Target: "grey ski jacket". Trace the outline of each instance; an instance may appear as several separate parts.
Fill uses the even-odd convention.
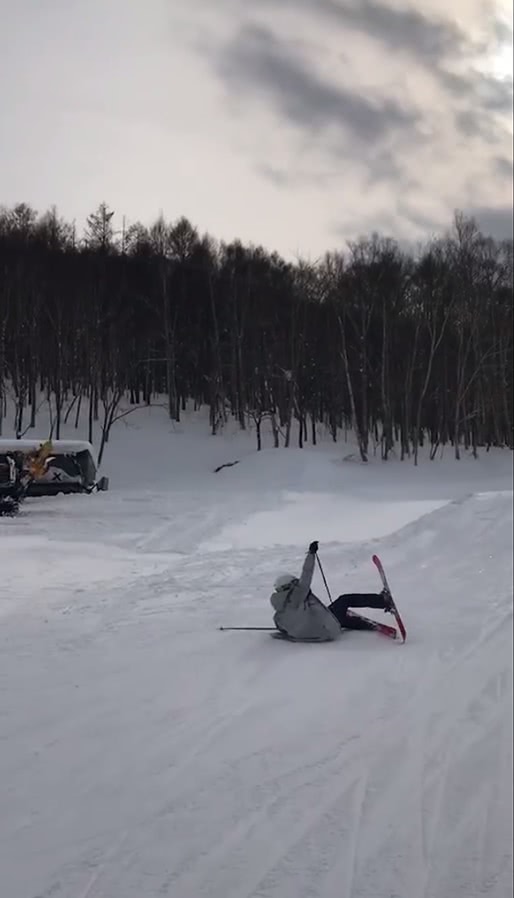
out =
[[[309,552],[304,562],[301,576],[287,589],[275,590],[270,600],[275,611],[274,622],[278,629],[285,631],[292,638],[321,641],[333,641],[337,639],[342,631],[338,620],[331,612],[312,592],[310,588],[314,571],[315,555]]]

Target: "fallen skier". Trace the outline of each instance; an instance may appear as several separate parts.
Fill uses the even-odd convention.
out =
[[[364,630],[374,630],[372,623],[348,614],[350,608],[373,608],[390,612],[392,608],[392,600],[385,588],[380,594],[349,594],[341,595],[327,607],[321,601],[311,590],[311,586],[318,546],[318,541],[311,543],[299,578],[290,574],[281,574],[275,581],[275,590],[270,600],[275,611],[274,622],[278,630],[290,638],[311,641],[333,641],[339,637],[343,629]]]

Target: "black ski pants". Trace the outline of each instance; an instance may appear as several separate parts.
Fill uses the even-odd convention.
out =
[[[355,609],[360,608],[385,609],[385,602],[382,594],[345,594],[340,596],[328,606],[329,609],[339,622],[342,628],[357,630],[371,630],[374,628],[365,621],[348,615],[348,611],[351,607]]]

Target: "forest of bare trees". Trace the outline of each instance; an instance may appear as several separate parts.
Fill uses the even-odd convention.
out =
[[[385,459],[392,453],[417,460],[419,447],[429,445],[433,457],[439,446],[452,444],[457,459],[463,448],[476,453],[479,447],[512,447],[512,325],[513,241],[499,243],[481,234],[474,222],[457,213],[451,232],[410,254],[392,241],[375,236],[352,244],[342,253],[330,253],[316,264],[290,263],[273,253],[240,243],[222,244],[202,235],[183,217],[171,225],[160,218],[150,229],[138,224],[115,231],[113,213],[104,203],[90,217],[83,237],[54,210],[39,215],[26,205],[0,210],[0,434],[8,390],[15,399],[17,435],[35,427],[42,394],[52,410],[52,436],[58,439],[64,421],[87,425],[92,439],[97,421],[105,439],[126,398],[134,406],[165,400],[170,417],[178,420],[188,404],[210,407],[210,429],[215,434],[232,415],[242,427],[254,426],[260,448],[262,422],[269,421],[277,447],[315,442],[317,425],[325,425],[335,442],[350,429],[356,434],[362,460],[375,450]]]

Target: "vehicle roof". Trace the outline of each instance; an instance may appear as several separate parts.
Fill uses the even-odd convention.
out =
[[[57,454],[70,454],[88,451],[95,460],[95,451],[91,443],[87,441],[73,440],[52,440],[52,450]],[[39,449],[46,439],[8,439],[0,438],[0,452],[12,452],[16,451],[29,452],[35,449]]]

